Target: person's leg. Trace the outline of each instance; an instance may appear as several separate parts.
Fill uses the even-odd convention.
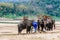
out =
[[[33,32],[37,33],[36,32],[37,27],[34,27],[35,31]]]
[[[38,33],[40,30],[40,25],[38,25]]]
[[[41,32],[42,30],[42,25],[41,27]]]
[[[35,31],[33,32],[36,32],[36,27],[35,29],[34,27]]]
[[[45,25],[41,24],[41,31],[43,31],[44,26]]]

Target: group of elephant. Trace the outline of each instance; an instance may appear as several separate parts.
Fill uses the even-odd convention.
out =
[[[26,29],[26,33],[28,33],[32,32],[33,27],[34,28],[33,24],[34,20],[23,20],[22,23],[18,24],[18,33],[21,33],[22,31],[22,30]],[[42,20],[37,20],[37,24],[38,24],[37,28],[38,32],[40,31],[44,31],[44,29],[48,31],[55,29],[55,20],[51,20],[51,22],[46,24],[44,24],[43,18]]]

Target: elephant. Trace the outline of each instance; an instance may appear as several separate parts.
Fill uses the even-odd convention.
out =
[[[21,33],[22,31],[22,30],[26,29],[26,33],[30,32],[28,33],[30,33],[32,25],[33,27],[32,22],[34,21],[30,20],[25,20],[27,21],[23,21],[23,22],[18,24],[18,33]]]

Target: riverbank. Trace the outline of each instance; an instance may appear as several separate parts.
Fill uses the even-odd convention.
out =
[[[24,30],[21,32],[23,33],[18,35],[18,31],[17,24],[10,24],[0,23],[0,40],[60,40],[60,25],[59,27],[57,26],[56,25],[56,29],[52,31],[46,31],[45,33],[41,32],[43,33],[37,33],[39,32],[36,33],[26,34],[26,30]],[[60,24],[60,23],[59,22],[59,24]]]

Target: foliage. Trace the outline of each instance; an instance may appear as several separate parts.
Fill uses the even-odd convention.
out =
[[[19,16],[24,16],[24,15],[28,15],[29,16],[29,15],[31,16],[32,15],[36,16],[36,15],[41,15],[41,14],[44,14],[44,15],[46,14],[46,15],[49,15],[52,16],[52,17],[55,16],[55,17],[60,17],[60,0],[31,0],[27,2],[7,2],[7,3],[3,2],[2,3],[0,2],[0,17],[3,17],[4,16],[4,17],[15,18]],[[10,14],[11,13],[11,14]],[[15,16],[14,16],[15,15]],[[14,17],[13,16],[14,16]]]

